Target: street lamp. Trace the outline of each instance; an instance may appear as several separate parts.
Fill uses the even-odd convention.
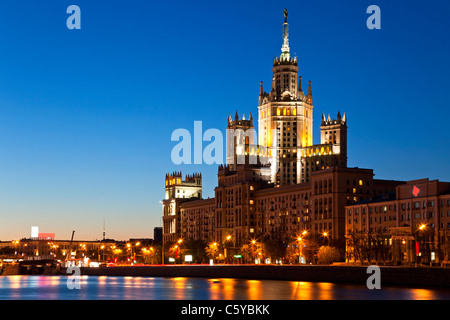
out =
[[[328,236],[329,236],[328,232],[324,231],[322,234],[324,238],[326,238],[327,241],[326,242],[328,247],[329,243],[329,239]]]
[[[251,243],[252,251],[251,256],[252,254],[252,259],[254,255],[255,256],[254,258],[256,259],[256,251],[257,251],[256,249],[258,245],[258,242],[254,239],[252,239],[250,243]],[[255,261],[256,264],[256,260]]]
[[[415,257],[415,267],[417,267],[418,259],[417,257],[419,253],[418,251],[419,247],[419,242],[417,240],[418,232],[420,231],[424,231],[426,228],[426,224],[423,223],[419,225],[415,233],[416,252]]]
[[[301,236],[298,236],[297,239],[299,250],[299,263],[301,263],[301,257],[303,256],[302,251],[302,246],[303,242],[302,242],[303,240]]]
[[[224,258],[227,259],[227,251],[226,242],[231,241],[232,237],[231,235],[227,235],[223,244],[224,250]]]

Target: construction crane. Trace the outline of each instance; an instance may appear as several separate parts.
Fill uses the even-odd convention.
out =
[[[70,243],[69,246],[66,256],[65,261],[69,260],[68,259],[68,257],[70,258],[72,248],[72,244],[74,236],[75,230],[73,230]]]

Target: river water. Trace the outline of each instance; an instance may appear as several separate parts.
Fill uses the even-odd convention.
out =
[[[444,300],[450,300],[450,290],[395,287],[383,287],[379,290],[370,290],[365,286],[325,283],[265,280],[224,279],[144,277],[80,276],[78,290],[75,282],[65,276],[1,276],[0,281],[0,300],[135,300],[278,300],[356,300],[360,299],[369,300],[431,300],[435,299]]]

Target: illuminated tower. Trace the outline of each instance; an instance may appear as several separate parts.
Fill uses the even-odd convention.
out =
[[[306,182],[310,181],[311,175],[312,172],[335,167],[339,167],[343,168],[347,167],[347,119],[345,113],[342,117],[339,111],[336,118],[332,120],[330,116],[326,119],[324,114],[322,115],[320,131],[321,131],[321,139],[320,144],[305,147],[300,150],[301,158],[301,167],[300,176],[301,182]]]
[[[298,74],[298,62],[296,57],[291,58],[289,43],[289,26],[287,20],[287,10],[285,10],[285,20],[283,26],[283,43],[280,57],[276,57],[273,62],[273,75],[270,93],[264,92],[263,83],[260,84],[258,128],[259,145],[268,148],[270,155],[277,162],[272,164],[273,168],[271,180],[277,186],[301,183],[299,172],[301,167],[300,149],[312,145],[312,123],[313,111],[311,82],[309,82],[307,95],[303,91],[301,79]]]
[[[181,218],[180,205],[184,202],[194,199],[202,199],[202,178],[201,174],[186,175],[184,180],[182,180],[182,172],[174,172],[171,174],[166,174],[165,179],[165,198],[161,201],[163,213],[163,242],[176,241],[180,238],[182,233],[181,224]]]
[[[248,120],[245,119],[245,114],[240,120],[237,112],[237,110],[233,121],[230,114],[228,118],[227,133],[226,163],[229,165],[230,170],[235,170],[236,164],[241,163],[245,155],[248,155],[249,151],[249,148],[256,148],[254,140],[254,136],[255,132],[253,122],[253,118],[251,112]]]
[[[165,199],[182,198],[202,198],[202,178],[201,174],[194,173],[193,175],[186,175],[183,181],[181,172],[174,172],[171,174],[166,174],[165,181]]]

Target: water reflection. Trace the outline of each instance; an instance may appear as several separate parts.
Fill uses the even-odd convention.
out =
[[[171,278],[137,277],[82,276],[80,280],[81,289],[69,289],[66,276],[2,276],[0,280],[0,300],[10,299],[69,300],[73,299],[88,300],[100,300],[104,299],[117,300],[133,299],[158,300],[327,300],[350,299],[380,299],[415,300],[450,299],[450,291],[433,289],[414,289],[395,287],[387,287],[380,290],[369,290],[364,286],[324,283],[267,280],[215,279],[190,278],[180,277]]]

